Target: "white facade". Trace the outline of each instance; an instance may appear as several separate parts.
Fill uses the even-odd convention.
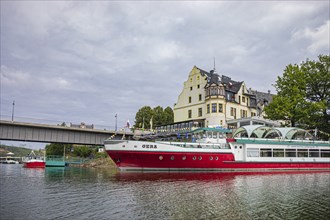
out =
[[[246,88],[245,82],[236,82],[225,76],[220,76],[213,71],[209,72],[202,70],[195,66],[194,66],[189,75],[187,80],[184,83],[183,89],[178,98],[177,102],[174,106],[174,123],[189,122],[197,123],[201,126],[210,127],[218,126],[227,127],[227,121],[235,119],[253,117],[258,115],[257,108],[256,95]]]

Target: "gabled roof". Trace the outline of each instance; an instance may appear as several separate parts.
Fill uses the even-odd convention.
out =
[[[227,84],[226,89],[224,90],[230,91],[236,93],[240,90],[241,87],[243,82],[237,82],[234,84]]]

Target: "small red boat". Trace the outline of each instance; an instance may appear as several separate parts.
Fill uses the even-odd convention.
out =
[[[45,168],[45,163],[46,165],[45,158],[46,157],[41,157],[36,155],[33,150],[27,157],[23,158],[23,167],[28,168]]]

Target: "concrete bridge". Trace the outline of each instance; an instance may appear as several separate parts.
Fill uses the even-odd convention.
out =
[[[126,138],[127,137],[132,137],[133,135],[132,131],[127,132],[123,131],[119,131],[103,130],[87,128],[80,128],[55,125],[40,124],[25,122],[18,122],[12,121],[0,120],[0,140],[24,141],[31,142],[59,143],[77,144],[92,145],[104,145],[103,141],[113,135],[113,139],[121,139],[124,134]]]

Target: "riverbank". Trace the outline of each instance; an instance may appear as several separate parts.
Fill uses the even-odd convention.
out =
[[[106,157],[104,158],[99,158],[90,160],[82,164],[76,165],[69,165],[72,166],[85,167],[102,168],[111,168],[115,169],[116,167],[115,163],[113,161],[110,157]]]

